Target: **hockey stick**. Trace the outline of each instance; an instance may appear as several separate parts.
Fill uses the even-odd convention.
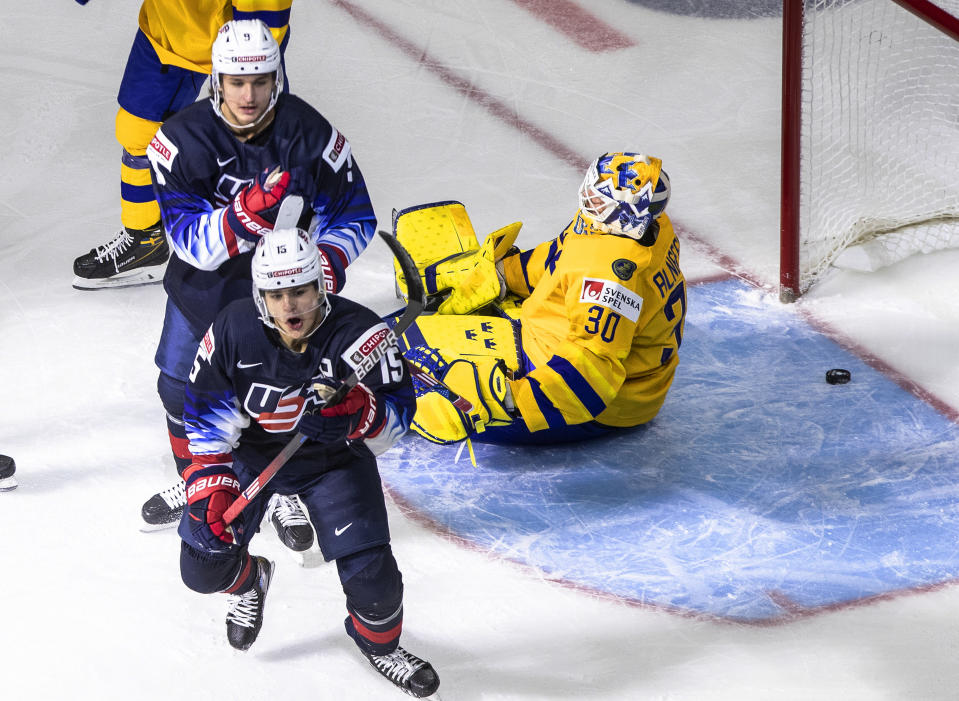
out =
[[[467,414],[471,412],[473,408],[472,403],[468,400],[455,392],[442,381],[436,378],[407,357],[406,361],[414,378],[426,385],[452,403],[454,407]]]
[[[273,228],[275,230],[282,229],[295,228],[301,215],[303,204],[303,198],[299,195],[287,195],[281,202]]]
[[[425,290],[417,269],[409,254],[393,235],[381,230],[379,233],[399,262],[408,283],[409,300],[406,308],[392,329],[389,329],[371,350],[367,356],[326,401],[323,406],[331,406],[340,402],[345,396],[386,354],[397,342],[397,337],[405,332],[425,308]],[[278,454],[250,484],[224,513],[224,520],[227,525],[231,524],[258,493],[275,475],[308,438],[298,431]]]

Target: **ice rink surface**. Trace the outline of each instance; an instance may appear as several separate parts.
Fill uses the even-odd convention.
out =
[[[959,697],[959,519],[956,514],[959,314],[956,251],[919,256],[873,274],[834,271],[801,302],[786,308],[777,301],[780,25],[774,2],[745,14],[738,3],[488,0],[296,0],[287,60],[293,91],[309,100],[349,137],[383,227],[394,209],[451,198],[465,203],[479,235],[520,219],[524,248],[553,236],[570,220],[585,165],[606,150],[639,150],[662,157],[673,186],[669,211],[680,232],[691,304],[677,381],[659,418],[625,439],[563,448],[505,450],[477,445],[475,468],[464,453],[409,438],[381,459],[391,503],[393,545],[406,583],[404,646],[434,662],[446,701],[561,699],[953,699]],[[253,544],[278,564],[262,634],[248,654],[234,652],[224,636],[225,598],[193,594],[179,580],[176,532],[139,533],[140,503],[174,479],[152,362],[165,297],[159,286],[96,292],[72,290],[72,258],[109,238],[118,226],[118,147],[113,136],[114,101],[140,6],[131,0],[92,0],[87,6],[45,0],[3,10],[0,27],[9,84],[0,120],[5,137],[0,172],[0,379],[5,392],[0,451],[17,459],[20,489],[0,495],[0,693],[7,699],[164,699],[182,695],[244,699],[401,699],[365,662],[342,631],[343,601],[332,566],[298,567],[268,529]],[[396,308],[388,250],[377,239],[350,270],[345,294],[384,314]],[[852,384],[832,388],[822,375],[836,365],[853,370]]]

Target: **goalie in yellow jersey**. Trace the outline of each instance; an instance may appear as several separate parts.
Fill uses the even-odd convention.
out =
[[[579,193],[579,208],[570,224],[555,238],[523,252],[512,246],[521,225],[517,222],[490,234],[480,247],[462,203],[440,202],[407,209],[394,215],[394,231],[416,262],[436,313],[422,317],[401,339],[405,357],[416,368],[417,408],[412,428],[431,441],[450,444],[467,438],[489,443],[551,443],[582,440],[653,420],[664,402],[677,367],[686,310],[686,288],[679,262],[680,245],[665,210],[671,189],[660,159],[629,151],[600,155],[589,167]],[[397,274],[397,287],[405,292],[405,281]]]

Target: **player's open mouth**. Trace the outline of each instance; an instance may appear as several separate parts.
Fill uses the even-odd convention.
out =
[[[298,331],[302,329],[303,325],[303,321],[301,317],[291,317],[285,320],[285,324],[290,330],[294,331]]]

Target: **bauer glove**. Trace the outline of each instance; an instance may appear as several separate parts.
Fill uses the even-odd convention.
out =
[[[279,205],[290,183],[290,172],[282,171],[278,165],[274,170],[264,169],[253,182],[245,187],[224,210],[222,223],[225,230],[229,230],[233,235],[255,243],[264,232],[272,230],[279,210]]]
[[[232,530],[228,527],[223,518],[226,511],[241,493],[240,483],[232,469],[223,465],[210,465],[206,466],[194,463],[189,466],[185,472],[187,504],[187,527],[195,543],[208,552],[223,552],[229,549],[234,542]]]
[[[359,383],[348,392],[338,404],[321,408],[318,412],[303,415],[299,422],[298,430],[309,438],[320,443],[333,444],[375,436],[381,431],[385,420],[385,411],[375,395],[363,384]],[[330,396],[334,388],[328,385],[317,383],[313,389],[322,397]]]

